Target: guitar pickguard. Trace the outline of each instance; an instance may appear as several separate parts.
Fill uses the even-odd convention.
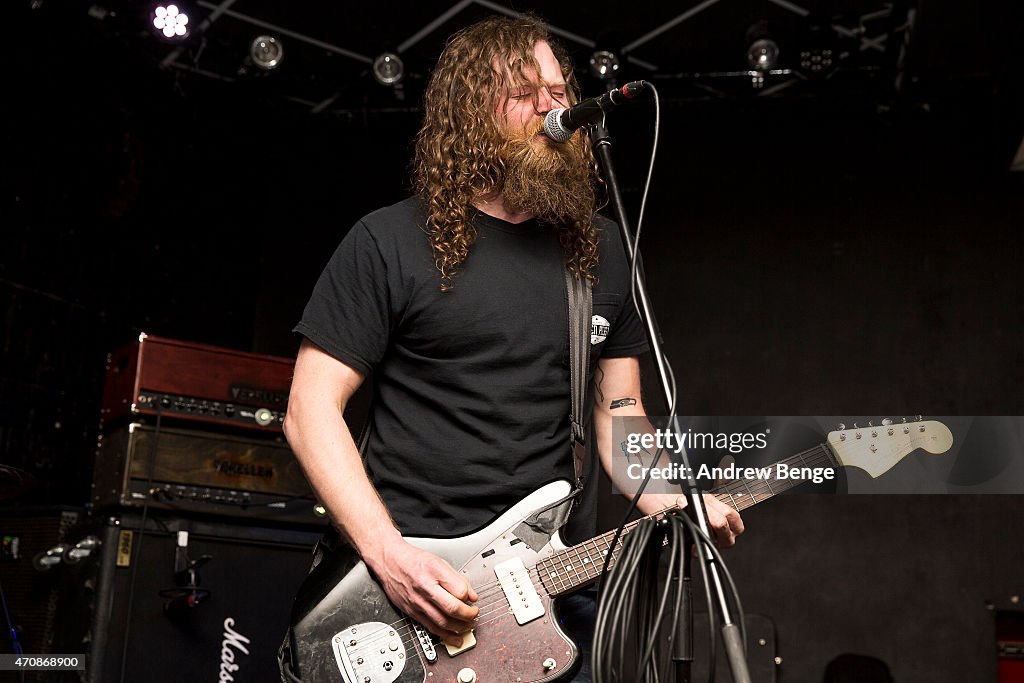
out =
[[[465,575],[478,594],[481,613],[473,630],[476,645],[452,657],[436,639],[427,641],[434,657],[430,662],[415,625],[394,608],[365,565],[348,551],[338,551],[322,561],[313,574],[317,582],[334,584],[293,624],[299,677],[307,683],[343,680],[347,683],[363,683],[366,677],[374,683],[447,683],[456,681],[461,670],[472,669],[481,683],[546,683],[566,675],[579,658],[576,646],[558,627],[552,601],[538,579],[535,564],[565,547],[557,535],[536,551],[512,533],[533,512],[566,497],[572,487],[563,480],[547,485],[525,498],[483,529],[463,537],[451,539],[406,538],[409,543],[440,556]],[[508,562],[523,564],[543,612],[520,626],[495,573],[496,565]],[[305,604],[300,593],[297,604]]]

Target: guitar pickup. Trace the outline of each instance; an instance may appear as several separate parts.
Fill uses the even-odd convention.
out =
[[[513,558],[498,564],[494,567],[494,571],[508,601],[512,612],[518,624],[523,625],[545,614],[545,608],[539,597],[531,580],[527,569],[520,558]]]

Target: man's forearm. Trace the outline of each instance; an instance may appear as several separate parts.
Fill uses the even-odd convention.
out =
[[[398,539],[400,535],[366,473],[358,450],[342,417],[343,406],[305,400],[300,397],[292,397],[284,426],[288,442],[300,463],[316,495],[326,509],[332,521],[349,540],[360,555],[371,564],[386,543]]]

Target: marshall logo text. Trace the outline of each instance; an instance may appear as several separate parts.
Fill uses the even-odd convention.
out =
[[[236,655],[236,650],[246,655],[250,654],[249,649],[245,646],[250,643],[250,639],[235,631],[233,627],[235,622],[233,618],[229,617],[224,620],[224,628],[221,653],[221,659],[219,679],[220,683],[228,683],[234,680],[234,673],[238,671],[240,667],[235,661]]]

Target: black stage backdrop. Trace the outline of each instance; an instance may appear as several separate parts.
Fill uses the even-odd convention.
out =
[[[1007,58],[1012,41],[995,29],[1011,20],[990,3],[967,18],[928,5],[912,97],[882,97],[872,88],[823,87],[811,97],[668,97],[662,112],[662,139],[642,240],[650,287],[680,388],[679,412],[698,415],[979,415],[1024,413],[1023,279],[1024,174],[1006,172],[1024,128],[1024,97]],[[298,346],[289,331],[333,248],[360,215],[406,196],[411,141],[420,121],[415,94],[384,107],[367,100],[313,115],[257,80],[233,83],[162,69],[93,19],[71,18],[44,4],[40,10],[18,9],[5,115],[0,276],[4,328],[0,372],[0,461],[28,470],[40,481],[31,503],[80,504],[86,499],[106,353],[142,332],[289,356]],[[900,543],[889,550],[899,595],[920,596],[908,611],[938,609],[940,588],[974,577],[965,605],[1023,588],[1003,575],[1020,563],[1021,548],[1006,548],[999,533],[981,540],[979,567],[946,560],[964,554],[959,540],[983,522],[955,514],[964,501],[886,497],[869,506],[864,500],[810,499],[751,512],[750,536],[772,532],[732,552],[742,567],[787,567],[794,549],[775,538],[786,512],[803,523],[810,511],[841,526],[900,530]],[[814,681],[832,650],[859,649],[888,657],[899,680],[966,680],[966,671],[992,672],[991,653],[978,645],[961,653],[970,663],[956,676],[926,648],[907,654],[927,637],[918,631],[883,634],[874,626],[898,617],[873,608],[860,617],[781,610],[783,601],[821,607],[807,587],[822,577],[772,583],[772,572],[751,569],[742,588],[758,611],[778,618],[781,643],[814,643],[824,619],[842,633],[813,654],[799,648],[786,660],[787,680]],[[652,106],[642,105],[610,121],[627,202],[635,218],[651,136]],[[850,607],[865,583],[864,575],[829,566],[833,597]],[[994,525],[1021,516],[1018,498],[979,505]],[[921,587],[922,556],[949,575]],[[872,543],[838,544],[849,557],[868,553]],[[661,399],[648,369],[651,406]],[[975,614],[961,623],[969,630],[983,618]]]

